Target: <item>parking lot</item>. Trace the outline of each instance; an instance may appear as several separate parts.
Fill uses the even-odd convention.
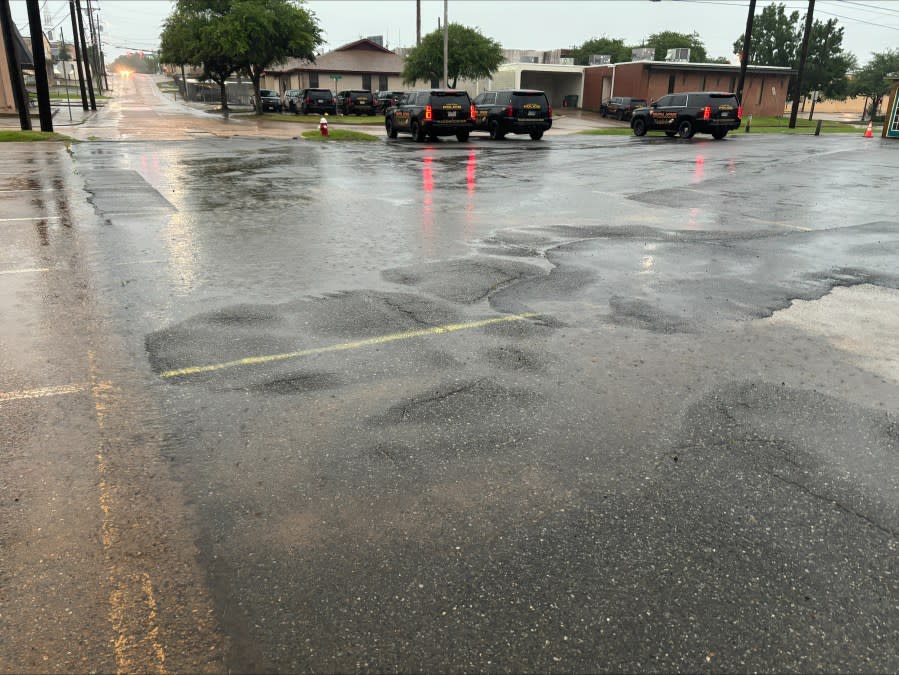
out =
[[[198,120],[192,139],[159,139],[167,112],[125,101],[79,133],[134,136],[131,142],[12,146],[0,159],[3,224],[0,426],[0,578],[0,670],[463,671],[537,672],[683,670],[895,671],[899,665],[896,560],[899,513],[899,350],[899,286],[893,178],[899,147],[855,137],[728,136],[725,140],[577,136],[555,126],[544,139],[322,144],[262,136],[277,125]],[[570,131],[593,120],[570,116]]]

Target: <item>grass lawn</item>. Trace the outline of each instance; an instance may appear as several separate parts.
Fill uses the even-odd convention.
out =
[[[797,120],[796,128],[789,128],[789,118],[779,117],[753,117],[749,134],[814,134],[817,124],[817,120]],[[838,133],[862,134],[865,128],[841,122],[822,121],[821,134]],[[634,134],[630,128],[610,128],[580,131],[579,134],[609,136],[630,135]],[[732,130],[729,135],[746,133],[747,118],[744,117],[740,129]],[[651,134],[661,133],[661,131],[653,130]]]
[[[81,101],[80,89],[77,90],[69,92],[68,95],[64,92],[51,92],[49,98],[52,100],[74,100]],[[95,100],[110,100],[109,96],[95,94]]]
[[[314,141],[326,142],[335,141],[378,141],[379,137],[374,135],[362,132],[329,128],[329,135],[326,137],[321,135],[318,130],[302,132],[303,138]]]
[[[7,130],[2,130],[0,133],[0,142],[22,142],[45,141],[54,141],[77,142],[73,139],[65,135],[53,132],[49,133],[37,131]]]
[[[329,126],[351,125],[354,126],[383,126],[384,122],[384,115],[364,116],[341,116],[327,115]],[[262,119],[291,123],[318,124],[322,116],[320,115],[297,115],[290,113],[279,114],[275,113],[268,113],[261,115]]]

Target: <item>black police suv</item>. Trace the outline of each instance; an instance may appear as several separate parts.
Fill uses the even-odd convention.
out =
[[[474,101],[476,112],[475,131],[487,131],[493,140],[499,140],[508,134],[529,134],[533,140],[539,140],[552,125],[552,108],[543,90],[513,89],[509,90],[485,91],[478,95]]]
[[[734,93],[718,92],[682,92],[667,95],[645,107],[636,109],[632,114],[631,127],[636,136],[644,136],[648,131],[662,130],[670,137],[678,136],[684,139],[689,139],[696,133],[709,133],[716,139],[723,139],[729,131],[739,128],[742,116],[742,109]]]
[[[363,90],[346,90],[338,93],[337,98],[338,109],[345,115],[355,114],[356,115],[375,115],[375,109],[373,95],[371,91]]]
[[[295,105],[297,111],[301,114],[305,115],[311,113],[337,113],[337,104],[334,96],[330,89],[312,88],[307,88],[299,91]]]
[[[409,92],[400,105],[388,109],[385,116],[385,127],[389,138],[396,138],[399,133],[410,133],[414,141],[421,142],[428,138],[455,135],[459,141],[466,141],[474,127],[475,109],[466,91],[437,89]]]

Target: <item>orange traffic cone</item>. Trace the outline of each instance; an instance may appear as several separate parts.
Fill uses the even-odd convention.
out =
[[[864,135],[865,138],[872,138],[873,136],[873,122],[869,120],[869,123]]]

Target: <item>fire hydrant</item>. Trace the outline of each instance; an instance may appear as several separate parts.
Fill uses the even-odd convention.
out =
[[[319,125],[320,132],[322,136],[329,136],[328,125],[328,121],[326,117],[322,117],[320,120]]]

